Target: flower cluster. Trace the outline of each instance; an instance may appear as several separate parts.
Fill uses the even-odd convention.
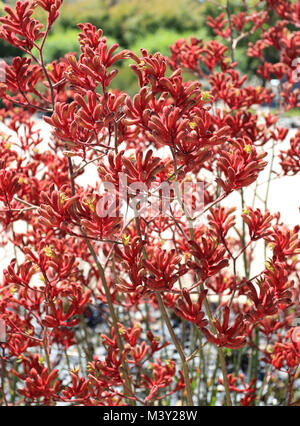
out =
[[[4,273],[0,283],[1,405],[50,405],[63,404],[93,406],[179,404],[214,403],[253,405],[267,402],[276,379],[281,380],[281,373],[287,374],[288,390],[284,400],[290,405],[299,403],[295,392],[300,361],[299,328],[294,326],[299,318],[299,225],[291,227],[281,222],[280,213],[269,211],[267,198],[277,159],[280,167],[277,177],[300,173],[299,129],[292,135],[287,128],[279,127],[277,113],[260,114],[260,108],[274,101],[275,94],[264,83],[276,77],[279,81],[280,108],[299,107],[299,90],[293,86],[297,79],[296,59],[300,57],[299,6],[287,0],[258,2],[256,12],[250,12],[243,1],[243,11],[232,13],[228,7],[218,16],[208,18],[208,24],[220,40],[179,39],[170,48],[169,57],[141,49],[140,55],[109,44],[102,30],[89,23],[79,23],[79,56],[70,53],[46,65],[43,54],[50,29],[59,16],[62,0],[27,0],[5,8],[0,21],[0,37],[23,53],[4,67],[5,79],[0,82],[2,130],[0,137],[0,244],[12,257],[4,260]],[[257,73],[263,80],[263,86],[253,86],[241,72],[235,58],[236,48],[241,40],[248,46],[248,56],[260,62]],[[136,93],[132,96],[111,86],[121,64],[129,67],[136,80]],[[266,198],[260,204],[259,178],[267,176]],[[142,204],[150,204],[150,196],[158,200],[155,213],[149,216]],[[206,344],[215,361],[212,377],[206,363]],[[234,192],[241,198],[241,205],[224,205]],[[47,18],[42,23],[34,17],[37,7]],[[36,111],[43,115],[43,130],[37,127]],[[234,364],[234,375],[225,369],[229,356]],[[265,393],[258,391],[262,373],[263,388],[266,383],[271,387]],[[183,196],[186,184],[191,188],[202,188],[201,193],[193,190]],[[287,139],[290,149],[274,149]],[[257,242],[265,247],[264,259],[256,247]],[[256,259],[260,268],[254,277],[252,265]],[[269,63],[269,48],[278,55]],[[187,80],[185,71],[196,76],[195,80]],[[255,190],[249,200],[247,188]],[[162,212],[166,200],[170,208]],[[272,159],[267,155],[271,145]],[[45,127],[50,136],[45,140]]]

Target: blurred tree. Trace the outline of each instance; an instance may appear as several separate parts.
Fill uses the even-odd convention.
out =
[[[124,48],[129,48],[139,53],[139,48],[144,47],[150,52],[158,50],[164,54],[168,54],[168,46],[177,39],[192,35],[205,40],[213,39],[222,40],[214,34],[213,29],[206,24],[208,16],[217,17],[224,9],[228,0],[87,0],[64,0],[60,20],[55,24],[47,42],[48,48],[46,55],[47,59],[51,60],[60,56],[68,50],[78,51],[77,22],[90,22],[104,31],[104,35]],[[248,41],[255,43],[260,36],[260,30],[243,40],[239,43],[236,55],[240,70],[250,75],[254,73],[258,63],[256,58],[250,58],[246,56]],[[229,0],[230,13],[234,14],[247,9],[259,10],[262,6],[255,0]],[[0,56],[6,59],[23,53],[12,47],[4,41],[0,41]],[[273,62],[279,59],[271,48],[266,51],[268,61]],[[36,18],[45,23],[46,15],[40,8],[35,11]],[[275,12],[270,12],[270,23],[274,22]],[[4,3],[0,1],[0,13],[3,14]],[[4,0],[8,3],[15,4],[16,0]],[[63,38],[64,43],[60,43]]]
[[[140,37],[158,30],[164,28],[180,32],[191,30],[197,30],[204,22],[201,16],[201,4],[191,0],[113,0],[72,0],[65,0],[64,5],[61,11],[61,18],[58,25],[64,28],[75,28],[77,22],[90,22],[104,30],[105,35],[113,37],[117,39],[120,45],[128,47],[134,43]]]

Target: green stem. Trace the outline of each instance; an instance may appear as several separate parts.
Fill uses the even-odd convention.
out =
[[[1,377],[0,390],[2,395],[2,399],[3,399],[5,405],[8,406],[8,402],[6,398],[5,391],[4,383],[5,373],[5,363],[4,350],[4,346],[2,349],[1,364]]]
[[[193,400],[191,387],[190,382],[188,366],[184,352],[177,338],[172,326],[167,312],[164,305],[163,301],[159,292],[155,292],[156,296],[161,313],[165,323],[171,336],[173,342],[179,354],[181,360],[185,383],[187,394],[187,399],[189,407],[194,405]]]
[[[217,354],[216,363],[213,375],[211,381],[213,388],[212,392],[211,393],[210,405],[211,407],[216,397],[217,391],[217,386],[215,385],[216,375],[218,370],[219,364],[219,354]]]
[[[86,243],[93,258],[96,264],[103,286],[109,309],[113,324],[113,326],[120,355],[124,349],[122,340],[119,331],[117,316],[116,315],[113,304],[103,268],[93,247],[93,246],[88,238],[86,238],[86,235],[82,229],[81,231],[85,238]],[[127,363],[123,359],[122,364],[122,369],[120,369],[125,381],[124,392],[124,396],[129,396],[128,391],[132,397],[133,396],[130,379],[129,370]],[[131,404],[134,401],[130,400]]]

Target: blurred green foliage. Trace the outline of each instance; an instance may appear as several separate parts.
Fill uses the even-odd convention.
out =
[[[60,29],[52,33],[48,36],[44,53],[44,58],[46,62],[50,62],[55,59],[62,57],[69,52],[79,54],[80,50],[80,46],[78,41],[78,37],[79,29],[71,29],[71,28],[64,31]],[[111,44],[117,43],[117,40],[111,37],[106,37],[107,39],[108,45],[113,45]]]
[[[60,57],[68,51],[78,51],[78,45],[77,36],[78,32],[77,23],[89,22],[102,29],[110,44],[116,42],[123,48],[129,48],[138,52],[141,46],[152,52],[159,50],[164,54],[168,54],[168,46],[173,43],[176,39],[199,33],[205,37],[207,33],[204,28],[202,15],[203,9],[203,4],[196,0],[64,0],[60,13],[60,17],[54,25],[48,37],[45,49],[45,59],[49,61]],[[6,43],[0,41],[0,56],[13,56],[23,53],[11,47]],[[34,15],[39,21],[46,23],[46,14],[41,8],[37,8]],[[14,5],[15,1],[9,0],[9,4]],[[1,14],[4,13],[2,3]]]
[[[19,49],[12,46],[4,41],[0,39],[0,56],[1,58],[9,63],[11,63],[12,58],[16,56],[20,56],[20,54],[22,54]]]
[[[51,34],[48,38],[46,43],[46,47],[44,53],[44,58],[46,62],[50,62],[55,59],[62,57],[68,52],[73,52],[78,54],[80,50],[80,46],[78,40],[78,36],[79,30],[73,29],[68,29],[65,31],[57,31]]]
[[[150,53],[154,53],[158,51],[164,55],[169,55],[170,53],[169,46],[173,44],[177,40],[184,38],[188,39],[192,36],[201,39],[207,39],[207,33],[206,28],[203,27],[201,30],[189,31],[181,32],[171,29],[162,28],[153,33],[147,33],[146,35],[138,37],[134,44],[129,47],[135,53],[139,54],[141,47],[145,49]]]
[[[13,57],[19,55],[20,55],[20,50],[12,46],[1,39],[0,40],[0,56],[1,58],[9,63],[10,63]],[[0,14],[1,16],[4,14],[3,9],[5,5],[2,0],[1,2],[0,0]],[[11,2],[9,3],[13,3],[15,2]]]
[[[102,29],[110,45],[116,42],[123,48],[129,48],[139,55],[141,46],[151,53],[158,51],[165,55],[169,54],[169,46],[179,39],[188,38],[192,35],[203,40],[216,39],[223,42],[206,23],[208,16],[216,17],[223,11],[216,3],[225,5],[226,0],[216,0],[216,2],[193,0],[64,0],[60,13],[60,17],[54,25],[48,37],[45,47],[44,54],[45,60],[49,62],[62,56],[69,51],[79,53],[78,32],[77,23],[89,22]],[[239,69],[249,75],[254,75],[258,65],[258,60],[247,57],[246,52],[248,39],[241,41],[235,53]],[[135,76],[125,63],[119,66],[119,75],[113,84],[124,90],[131,92],[136,83]],[[22,54],[20,50],[14,48],[0,39],[0,57],[10,58]],[[236,13],[242,10],[242,2],[230,1],[230,13]],[[45,24],[47,14],[40,8],[36,8],[35,17]],[[260,34],[255,34],[250,39],[254,44]],[[274,52],[270,52],[270,60],[275,59]],[[3,14],[3,5],[0,0],[0,13]],[[249,5],[255,2],[257,0],[248,0]],[[16,1],[8,0],[12,6]]]
[[[198,30],[201,19],[201,12],[202,6],[198,1],[192,0],[123,0],[116,1],[108,0],[80,0],[70,1],[66,0],[62,8],[59,25],[65,28],[74,28],[78,22],[90,22],[103,29],[105,35],[115,38],[119,44],[127,48],[135,43],[137,39],[149,34],[153,33],[162,28],[171,29],[178,32],[184,32],[190,30]]]

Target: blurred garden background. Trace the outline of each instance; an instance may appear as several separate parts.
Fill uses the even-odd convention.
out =
[[[98,28],[102,28],[109,44],[116,42],[120,45],[120,49],[127,48],[139,54],[141,46],[151,53],[159,51],[166,56],[169,52],[169,46],[179,39],[192,36],[205,40],[218,39],[207,24],[207,16],[217,17],[221,11],[220,6],[225,4],[227,0],[109,0],[64,0],[60,18],[53,28],[46,44],[45,57],[47,62],[60,58],[66,53],[79,51],[77,22],[90,22]],[[257,60],[246,56],[247,42],[251,41],[256,42],[257,34],[238,44],[236,55],[239,69],[250,76],[254,76],[258,65]],[[131,93],[135,93],[137,81],[128,64],[123,64],[119,70],[119,76],[113,81],[113,86]],[[6,60],[23,53],[0,40],[0,56]],[[230,1],[231,13],[236,13],[244,10],[243,1]],[[13,5],[17,2],[11,0],[0,1],[0,14],[4,14],[3,8],[5,4]],[[40,8],[36,13],[38,19],[42,21],[46,19]],[[247,0],[248,7],[252,7],[258,2],[254,0]],[[269,51],[271,59],[274,53]],[[187,75],[187,80],[191,77]]]

